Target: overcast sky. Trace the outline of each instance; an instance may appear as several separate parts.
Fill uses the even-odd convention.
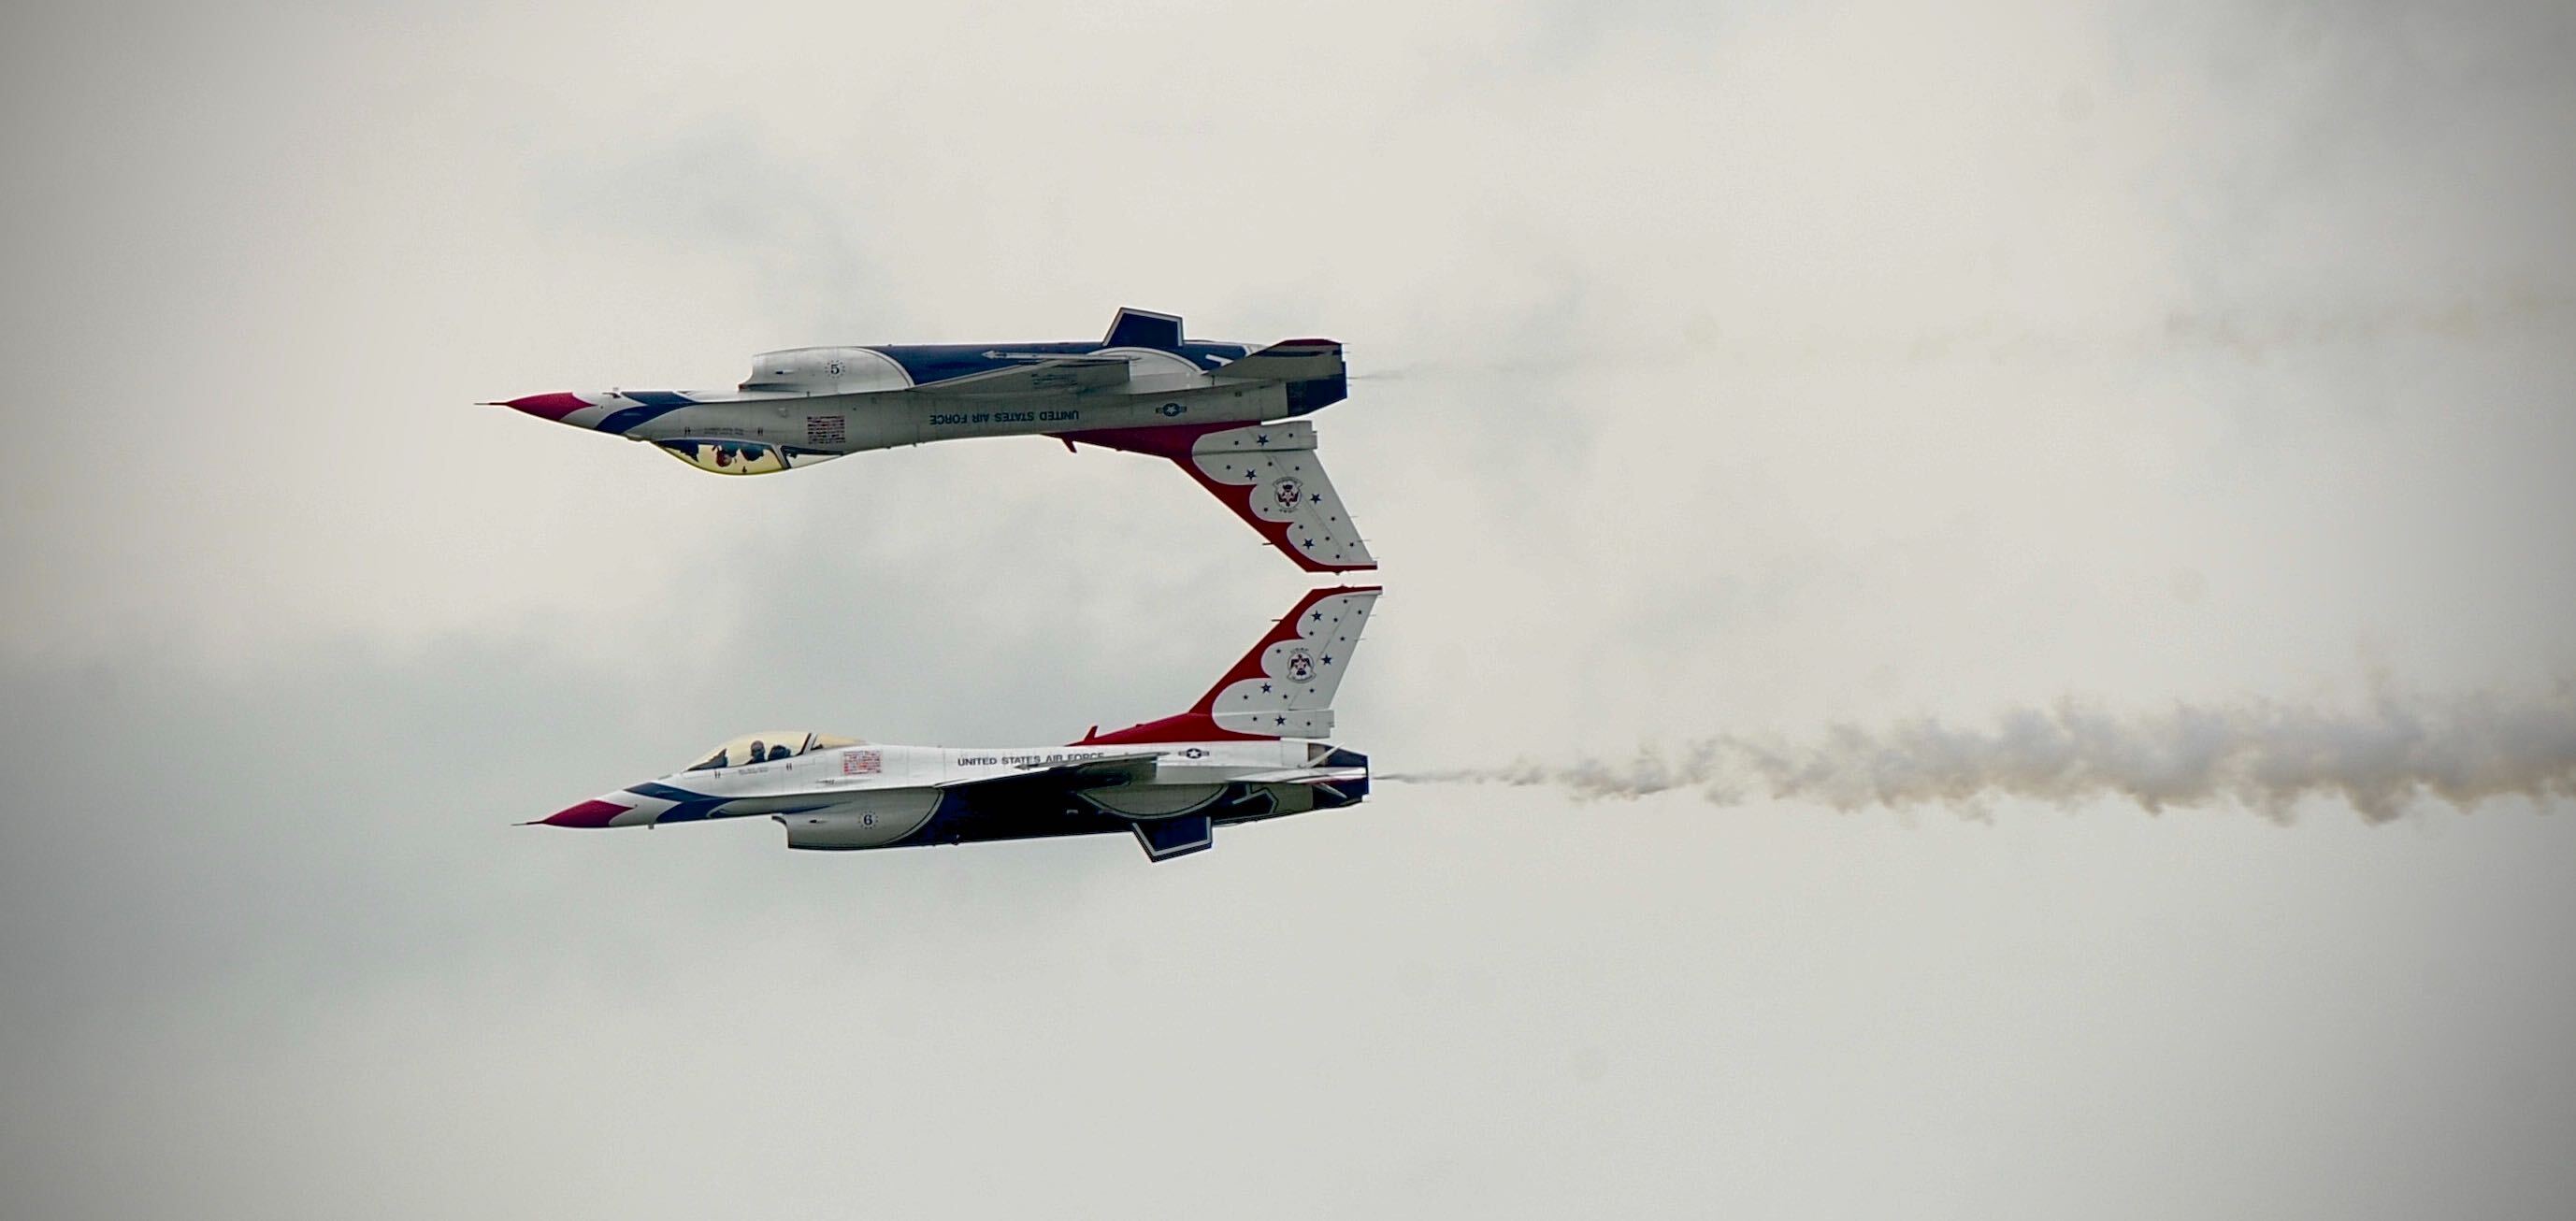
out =
[[[676,767],[736,732],[791,725],[903,743],[1045,743],[1178,710],[1309,584],[1192,484],[1153,460],[1018,439],[864,455],[777,478],[726,480],[475,401],[564,388],[732,385],[758,350],[808,344],[1090,338],[1121,304],[1180,313],[1205,338],[1337,337],[1362,381],[1315,422],[1389,592],[1340,700],[1343,738],[1387,771],[1526,766],[2056,708],[2519,709],[2554,742],[2576,708],[2576,22],[2562,6],[1714,5],[1622,3],[1228,5],[11,6],[0,18],[0,358],[17,461],[0,484],[0,1209],[12,1217],[1390,1216],[2563,1217],[2576,1213],[2576,798],[2413,799],[2382,823],[2331,797],[2145,809],[2118,798],[1875,805],[1678,791],[1621,801],[1541,786],[1383,785],[1365,806],[1229,831],[1214,852],[1153,867],[1122,837],[844,855],[788,853],[769,822],[589,835],[508,825]]]

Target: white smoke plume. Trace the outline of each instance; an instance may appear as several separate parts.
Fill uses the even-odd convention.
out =
[[[1380,775],[1389,782],[1550,785],[1584,798],[1630,798],[1695,787],[1710,801],[1732,805],[1754,797],[1816,801],[1844,810],[1945,804],[1977,817],[1993,799],[2028,799],[2066,806],[2123,796],[2149,811],[2232,803],[2287,823],[2303,798],[2340,798],[2371,823],[2391,822],[2417,802],[2431,801],[2464,811],[2492,798],[2576,799],[2576,689],[2563,687],[2552,697],[2515,704],[2481,696],[2434,707],[2382,693],[2365,713],[2340,714],[2262,702],[2222,707],[2181,706],[2154,715],[2118,716],[2069,701],[2047,709],[2016,709],[1980,730],[1920,718],[1875,731],[1841,723],[1803,744],[1730,734],[1699,740],[1670,755],[1650,747],[1625,760],[1592,759]]]

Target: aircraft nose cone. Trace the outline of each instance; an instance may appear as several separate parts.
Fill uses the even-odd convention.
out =
[[[628,811],[631,807],[597,799],[585,801],[557,812],[532,824],[576,828],[605,828],[613,818]]]
[[[492,404],[504,406],[539,418],[560,422],[573,412],[592,405],[576,394],[560,392],[525,396]]]

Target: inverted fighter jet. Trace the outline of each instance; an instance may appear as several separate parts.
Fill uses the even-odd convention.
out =
[[[1176,464],[1309,572],[1369,569],[1377,566],[1316,459],[1313,424],[1296,419],[1347,397],[1341,344],[1325,339],[1293,339],[1263,347],[1184,339],[1180,317],[1122,308],[1102,341],[803,348],[764,353],[734,391],[623,390],[530,395],[497,403],[537,417],[653,444],[694,467],[721,474],[764,474],[802,467],[855,452],[958,438],[1033,434],[1162,457]]]
[[[802,731],[742,735],[680,772],[575,804],[533,824],[575,828],[633,827],[765,816],[783,824],[790,849],[847,850],[1120,832],[1132,834],[1151,861],[1162,861],[1208,848],[1219,826],[1355,804],[1367,797],[1370,773],[1366,756],[1323,741],[1333,730],[1332,700],[1380,590],[1347,587],[1312,591],[1186,712],[1103,734],[1095,727],[1071,745],[1048,747],[942,747],[883,745]]]

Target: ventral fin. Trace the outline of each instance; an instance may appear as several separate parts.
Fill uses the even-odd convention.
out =
[[[1159,862],[1212,848],[1212,823],[1208,816],[1202,814],[1154,820],[1142,820],[1131,823],[1131,828],[1150,861]]]
[[[1103,347],[1136,347],[1170,351],[1177,351],[1182,343],[1183,320],[1180,316],[1157,313],[1130,308],[1120,308],[1103,341]]]

